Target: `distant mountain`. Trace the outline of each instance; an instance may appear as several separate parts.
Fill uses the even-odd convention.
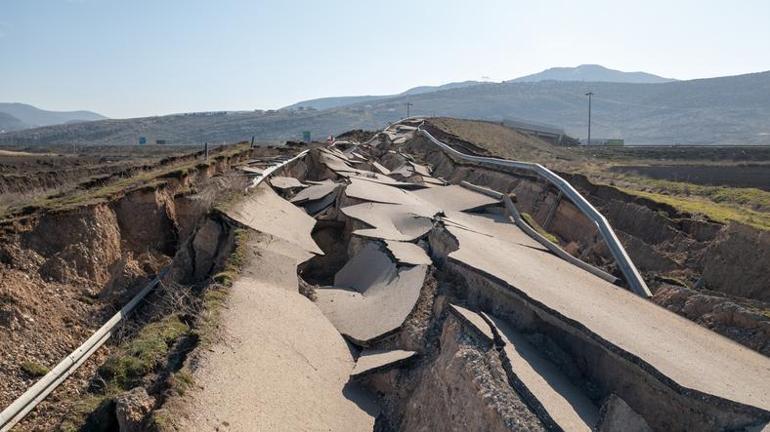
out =
[[[20,121],[24,126],[20,128],[29,128],[61,124],[73,122],[102,120],[107,118],[97,113],[86,111],[47,111],[30,105],[19,103],[0,103],[0,113],[4,113],[13,117]]]
[[[658,144],[662,145],[685,144],[739,145],[754,144],[770,145],[770,71],[758,73],[715,78],[647,84],[604,82],[556,81],[486,83],[358,102],[350,105],[322,110],[295,110],[201,113],[59,125],[0,134],[0,144],[35,145],[68,144],[136,144],[142,135],[150,141],[161,139],[171,144],[192,144],[232,142],[250,139],[252,135],[262,142],[301,138],[303,131],[309,131],[315,139],[353,129],[377,129],[404,116],[404,103],[410,102],[413,114],[499,121],[514,119],[555,125],[578,139],[586,136],[587,99],[584,95],[587,90],[593,91],[592,136],[598,138],[622,138],[630,145]]]
[[[590,64],[586,64],[575,67],[556,67],[547,69],[541,72],[521,77],[506,82],[535,82],[551,80],[558,81],[612,82],[623,83],[662,83],[676,81],[676,80],[662,77],[652,74],[644,72],[625,72],[604,67],[600,65]]]
[[[22,121],[11,115],[0,111],[0,132],[19,130],[23,129],[27,127]]]
[[[662,83],[676,81],[671,79],[644,72],[625,72],[611,69],[598,65],[585,64],[575,67],[559,67],[551,68],[541,72],[513,79],[505,82],[536,82],[552,80],[557,81],[608,82],[629,83]],[[478,81],[463,81],[450,83],[438,86],[421,86],[410,89],[398,94],[375,96],[371,95],[357,96],[329,97],[302,101],[288,106],[281,109],[294,109],[309,108],[319,110],[335,108],[361,103],[370,103],[391,98],[429,93],[484,84]]]
[[[423,86],[415,87],[398,94],[375,96],[354,96],[332,97],[313,99],[299,102],[282,108],[284,110],[293,110],[303,108],[310,108],[320,110],[346,106],[360,103],[373,102],[395,97],[421,94],[450,89],[466,87],[480,84],[480,82],[474,81],[465,81],[436,86]]]

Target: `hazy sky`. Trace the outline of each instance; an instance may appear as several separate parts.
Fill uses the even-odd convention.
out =
[[[304,99],[326,96],[397,93],[413,86],[479,79],[505,80],[551,67],[593,63],[628,71],[641,70],[668,77],[686,79],[770,70],[770,0],[711,1],[649,0],[641,1],[516,1],[392,0],[388,1],[108,0],[0,0],[0,101],[30,103],[46,109],[90,109],[111,117],[128,117],[192,111],[276,108]]]

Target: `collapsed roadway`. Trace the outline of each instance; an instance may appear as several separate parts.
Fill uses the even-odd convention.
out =
[[[416,120],[395,124],[364,144],[342,140],[328,148],[316,149],[280,169],[225,213],[236,223],[253,230],[248,264],[233,286],[228,312],[224,317],[225,342],[203,355],[194,375],[201,389],[180,402],[180,428],[248,430],[518,430],[737,430],[761,427],[770,420],[770,360],[656,305],[607,278],[590,266],[578,266],[557,256],[528,230],[517,226],[502,194],[469,184],[448,184],[414,156],[437,151],[428,140],[420,139]]]

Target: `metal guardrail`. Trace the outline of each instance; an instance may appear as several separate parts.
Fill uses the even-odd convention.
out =
[[[100,347],[108,340],[117,326],[139,303],[149,292],[157,286],[167,270],[165,268],[156,278],[147,285],[128,303],[78,348],[71,353],[4,410],[0,414],[0,432],[7,432],[67,378]]]
[[[518,227],[528,235],[560,258],[613,284],[617,283],[618,279],[612,275],[569,254],[558,245],[552,242],[529,225],[522,217],[509,196],[493,190],[472,184],[465,181],[461,181],[461,186],[468,188],[477,192],[482,193],[502,201],[508,213]]]
[[[513,168],[532,172],[544,178],[563,193],[576,207],[594,223],[610,250],[632,291],[638,295],[647,298],[651,296],[650,291],[638,270],[630,258],[605,217],[578,192],[571,184],[550,170],[539,164],[487,157],[475,156],[462,153],[432,136],[421,124],[418,128],[418,132],[424,136],[447,153],[456,158],[482,165]]]
[[[146,286],[118,312],[78,348],[73,351],[58,364],[0,413],[0,432],[7,432],[22,419],[86,361],[97,350],[110,338],[114,330],[159,283],[169,269],[165,267],[157,277]],[[265,169],[261,175],[255,178],[249,188],[257,186],[276,171],[305,156],[309,150],[305,150],[296,156],[269,167]]]

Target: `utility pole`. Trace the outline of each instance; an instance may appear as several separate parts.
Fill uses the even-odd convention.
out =
[[[407,119],[410,115],[410,108],[413,104],[409,102],[407,102],[406,104],[405,102],[406,108],[406,117]]]
[[[591,144],[591,104],[593,93],[594,92],[589,91],[584,95],[588,96],[588,136],[586,144],[589,145]]]

